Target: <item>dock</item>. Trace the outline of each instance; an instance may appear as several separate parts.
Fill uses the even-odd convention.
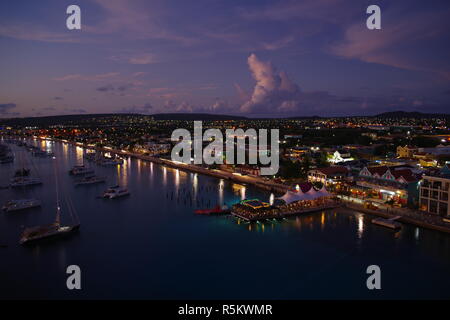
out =
[[[337,208],[341,205],[337,204],[329,205],[308,208],[304,209],[293,212],[277,212],[276,214],[264,215],[265,216],[259,215],[251,216],[231,211],[231,215],[232,215],[248,222],[255,222],[259,221],[262,222],[267,220],[276,219],[281,219],[289,217],[296,216],[309,213],[313,213]]]

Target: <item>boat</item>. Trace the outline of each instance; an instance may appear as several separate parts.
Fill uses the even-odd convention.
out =
[[[399,217],[395,217],[389,219],[379,218],[373,219],[371,222],[374,224],[386,227],[392,229],[397,230],[402,228],[402,224],[396,221]]]
[[[87,153],[83,156],[84,158],[85,159],[89,161],[94,161],[95,159],[96,153]]]
[[[19,187],[21,187],[30,186],[43,184],[41,180],[37,178],[25,177],[16,177],[11,180],[10,186],[14,188]]]
[[[14,156],[10,155],[6,155],[8,156],[4,156],[0,158],[0,162],[1,164],[5,164],[14,162]]]
[[[54,153],[53,152],[49,152],[41,150],[42,149],[32,150],[32,155],[36,157],[43,157],[54,156]]]
[[[104,183],[106,180],[106,178],[105,177],[91,176],[87,176],[75,182],[75,185],[87,185],[100,183]]]
[[[120,165],[124,163],[123,159],[118,158],[114,159],[110,159],[106,158],[99,161],[98,164],[102,166],[111,166]]]
[[[106,190],[103,196],[105,198],[113,199],[121,197],[130,195],[130,192],[125,188],[121,188],[119,185],[108,188],[107,190]]]
[[[11,200],[6,203],[2,208],[3,211],[8,212],[23,210],[36,207],[40,207],[41,205],[41,201],[36,199],[23,199],[19,200]]]
[[[25,229],[21,235],[20,244],[24,244],[47,238],[66,235],[71,233],[79,229],[80,224],[69,226],[61,226],[58,222],[50,225],[33,227]]]
[[[222,206],[218,205],[217,206],[211,209],[200,209],[193,211],[196,213],[194,214],[203,215],[215,215],[226,214],[230,213],[230,209],[225,205],[221,207]]]
[[[93,174],[94,172],[94,170],[85,166],[86,165],[75,165],[70,171],[69,169],[69,174],[77,176],[78,175]]]
[[[14,177],[26,177],[30,175],[30,169],[22,168],[23,169],[16,170]]]
[[[56,217],[54,223],[48,225],[38,226],[27,228],[22,232],[19,243],[23,245],[33,243],[44,239],[60,237],[69,235],[80,229],[80,223],[74,207],[72,201],[69,199],[66,200],[67,209],[72,219],[72,224],[66,225],[61,225],[61,207],[59,197],[58,177],[55,164],[55,175],[56,197]]]

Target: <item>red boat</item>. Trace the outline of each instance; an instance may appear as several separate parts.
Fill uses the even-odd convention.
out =
[[[211,209],[200,209],[193,211],[196,213],[194,214],[205,215],[213,215],[224,214],[229,213],[230,209],[226,206],[220,207],[222,206],[218,205],[217,206]]]

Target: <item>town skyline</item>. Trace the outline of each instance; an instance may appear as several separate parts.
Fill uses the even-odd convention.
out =
[[[346,1],[249,1],[244,4],[238,1],[197,2],[193,3],[153,1],[96,1],[78,1],[82,14],[82,30],[67,30],[65,23],[67,2],[46,1],[38,3],[1,4],[0,44],[2,49],[0,84],[0,118],[83,114],[122,113],[156,114],[161,113],[199,113],[226,114],[259,118],[286,118],[300,116],[369,116],[392,111],[416,111],[430,113],[446,113],[450,100],[450,76],[448,34],[450,6],[444,1],[410,1],[407,8],[402,4],[377,1],[382,11],[382,30],[368,30],[365,25],[367,0],[356,5]]]

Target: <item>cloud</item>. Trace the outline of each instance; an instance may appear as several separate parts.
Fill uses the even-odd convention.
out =
[[[23,40],[27,40],[44,42],[65,43],[80,43],[81,41],[79,34],[71,32],[59,33],[48,30],[43,29],[42,27],[25,23],[14,25],[6,25],[4,24],[0,25],[0,36],[1,36]]]
[[[88,32],[93,34],[104,35],[109,34],[129,39],[136,39],[143,40],[148,39],[165,40],[177,42],[184,45],[188,45],[196,42],[195,38],[184,36],[174,32],[168,28],[168,25],[162,21],[168,18],[164,9],[156,3],[145,2],[114,0],[95,0],[94,2],[102,9],[105,18],[101,20],[95,25],[87,25],[84,29]]]
[[[125,95],[125,91],[129,90],[129,89],[134,87],[134,84],[130,83],[126,83],[128,84],[125,84],[114,86],[110,84],[96,88],[96,91],[107,93],[117,93],[122,96]]]
[[[107,85],[105,86],[104,86],[96,88],[97,91],[102,92],[106,92],[113,91],[116,89],[111,85]]]
[[[124,53],[120,54],[114,55],[110,57],[110,60],[119,62],[123,62],[136,65],[144,65],[156,63],[160,62],[160,58],[159,60],[156,55],[152,53]],[[143,74],[145,74],[141,72],[136,74],[138,74],[138,76]]]
[[[18,113],[12,113],[10,112],[11,110],[16,108],[17,105],[13,103],[8,103],[4,104],[0,104],[0,115],[14,115]]]
[[[130,57],[129,59],[129,63],[134,64],[149,64],[153,63],[157,61],[154,55],[152,54],[146,53],[148,54],[143,54]]]
[[[297,84],[291,81],[285,72],[278,72],[270,62],[266,62],[259,60],[255,54],[251,54],[248,59],[249,68],[256,83],[249,100],[247,101],[241,106],[240,111],[246,113],[250,113],[254,112],[261,113],[268,111],[277,111],[285,112],[292,111],[298,107],[300,95],[301,91]]]
[[[146,103],[145,105],[139,106],[134,105],[130,107],[124,108],[123,108],[118,112],[125,113],[129,113],[146,114],[150,112],[154,109],[152,105],[150,103]]]
[[[438,74],[450,80],[450,65],[446,59],[441,59],[442,42],[449,41],[448,30],[450,26],[448,19],[449,11],[445,9],[443,12],[429,11],[424,10],[418,13],[402,12],[398,6],[383,12],[382,30],[368,30],[364,23],[352,24],[345,29],[343,41],[335,42],[330,48],[331,54],[350,59],[356,59],[366,62],[380,64],[407,70],[430,72]]]
[[[312,91],[308,92],[302,91],[298,85],[290,79],[285,72],[280,72],[269,62],[259,60],[253,53],[248,59],[249,68],[256,83],[252,93],[248,95],[239,85],[235,85],[239,95],[247,98],[238,110],[242,113],[247,113],[257,116],[278,116],[285,117],[303,115],[307,116],[316,115],[324,115],[328,116],[347,115],[374,114],[387,111],[406,110],[410,111],[427,110],[438,112],[444,109],[444,103],[437,99],[421,97],[413,94],[406,96],[379,96],[375,95],[357,96],[339,96],[326,91]],[[211,110],[224,110],[225,104],[218,99]],[[232,111],[232,107],[227,107]]]
[[[117,78],[120,74],[119,72],[111,72],[107,73],[91,75],[69,74],[61,77],[54,78],[53,80],[58,81],[69,81],[73,80],[94,81],[103,81],[107,79]]]
[[[147,74],[146,72],[136,72],[132,74],[132,78],[133,77],[135,78],[140,77]]]
[[[82,113],[87,113],[87,110],[82,108],[66,108],[66,111],[73,113],[79,114]]]

